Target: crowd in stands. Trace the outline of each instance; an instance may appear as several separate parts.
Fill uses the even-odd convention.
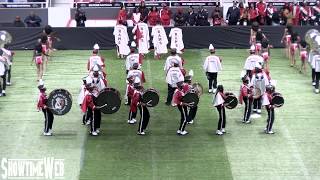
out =
[[[22,21],[20,16],[16,16],[14,21],[12,25],[14,27],[40,27],[41,25],[42,19],[32,11],[31,11],[29,15],[25,17],[24,21]]]

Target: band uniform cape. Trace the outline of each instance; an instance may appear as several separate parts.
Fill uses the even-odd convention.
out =
[[[221,105],[225,102],[222,94],[224,93],[218,92],[217,93],[214,98],[213,101],[213,106],[216,106],[214,107]]]
[[[173,55],[175,56],[168,56],[165,63],[164,67],[164,71],[166,71],[167,72],[170,68],[174,66],[174,63],[178,63],[181,70],[182,68],[183,70],[183,61],[181,57],[177,55]]]
[[[124,55],[128,55],[130,53],[130,49],[128,45],[129,39],[129,37],[127,31],[127,27],[123,25],[119,24],[114,27],[114,30],[113,34],[115,38],[115,43],[118,47],[119,54]]]
[[[154,46],[155,52],[157,54],[164,54],[168,52],[167,47],[168,41],[166,33],[162,25],[157,25],[152,28],[151,37],[152,35],[153,39],[152,42]]]
[[[171,67],[168,71],[166,75],[166,82],[172,86],[173,87],[177,87],[176,83],[179,82],[184,81],[184,76],[179,67]]]
[[[219,57],[214,55],[211,55],[207,57],[204,63],[203,67],[206,73],[207,72],[214,73],[214,72],[218,72],[222,70],[221,61]]]
[[[177,53],[181,54],[183,49],[184,49],[183,37],[182,30],[183,29],[178,28],[172,28],[170,31],[169,37],[171,37],[171,43],[170,48],[172,49],[176,49],[177,51]]]
[[[90,57],[87,64],[87,70],[90,71],[92,70],[95,65],[97,65],[101,67],[105,67],[104,58],[98,55],[94,55],[90,56]]]
[[[251,55],[246,59],[244,67],[245,70],[253,70],[255,68],[257,63],[263,63],[263,61],[264,61],[262,57],[258,55]]]
[[[312,68],[315,69],[315,72],[320,72],[320,55],[315,55],[312,60],[311,63]]]
[[[135,36],[136,42],[137,42],[138,52],[141,54],[147,54],[149,51],[149,39],[150,41],[149,33],[149,29],[147,24],[142,22],[140,22],[133,28],[132,32]]]
[[[126,70],[128,70],[128,71],[133,68],[133,64],[136,63],[140,64],[139,65],[140,68],[141,66],[141,56],[139,54],[133,53],[135,54],[129,54],[126,59],[125,66],[126,66]]]

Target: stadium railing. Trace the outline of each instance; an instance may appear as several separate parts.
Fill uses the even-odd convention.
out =
[[[0,1],[0,8],[48,8],[49,0],[44,0],[42,1],[35,1],[37,2],[33,1],[34,2],[28,1],[18,1],[8,2],[4,2]]]

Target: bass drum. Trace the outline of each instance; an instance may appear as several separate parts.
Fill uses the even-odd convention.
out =
[[[228,93],[225,93],[226,98],[225,101],[225,107],[229,109],[234,109],[238,104],[238,100],[236,96],[232,93],[230,92],[226,92]]]
[[[155,107],[159,102],[159,94],[157,90],[153,88],[148,88],[150,89],[145,90],[143,94],[142,95],[142,103],[147,104],[148,107]]]
[[[72,106],[72,97],[70,93],[67,90],[63,89],[55,89],[49,94],[48,99],[46,104],[53,114],[58,115],[64,115],[70,111]]]
[[[279,93],[276,92],[272,94],[271,105],[272,103],[275,107],[279,107],[283,106],[284,102],[284,100],[283,96]]]
[[[116,112],[120,109],[121,103],[121,99],[120,92],[117,90],[113,88],[105,88],[99,93],[95,101],[95,104],[97,108],[100,108],[101,112],[105,114],[112,114]]]
[[[198,93],[194,90],[192,89],[189,91],[183,96],[182,101],[185,103],[190,104],[187,106],[193,107],[197,106],[199,102],[199,98]]]

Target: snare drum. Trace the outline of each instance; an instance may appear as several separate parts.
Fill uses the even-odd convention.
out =
[[[113,88],[105,88],[99,93],[94,103],[98,107],[96,108],[100,108],[101,112],[105,114],[112,114],[116,112],[120,109],[121,103],[121,99],[120,92],[117,90]]]
[[[226,92],[225,95],[226,96],[225,103],[225,107],[229,109],[234,109],[238,104],[238,100],[236,96],[232,93],[230,92]]]
[[[187,106],[193,107],[197,106],[197,105],[199,102],[199,97],[197,92],[193,89],[190,90],[183,96],[182,101],[185,103],[190,104]]]
[[[142,95],[142,103],[146,104],[149,107],[155,107],[159,102],[159,94],[157,90],[153,88],[148,88],[150,89],[145,90],[143,94]]]
[[[72,97],[70,93],[67,90],[63,89],[55,89],[49,94],[48,99],[46,104],[53,114],[58,115],[63,115],[67,113],[71,110],[72,104]]]
[[[271,104],[272,104],[276,107],[280,107],[283,106],[284,102],[284,98],[283,97],[280,93],[276,92],[275,91],[272,95]]]

